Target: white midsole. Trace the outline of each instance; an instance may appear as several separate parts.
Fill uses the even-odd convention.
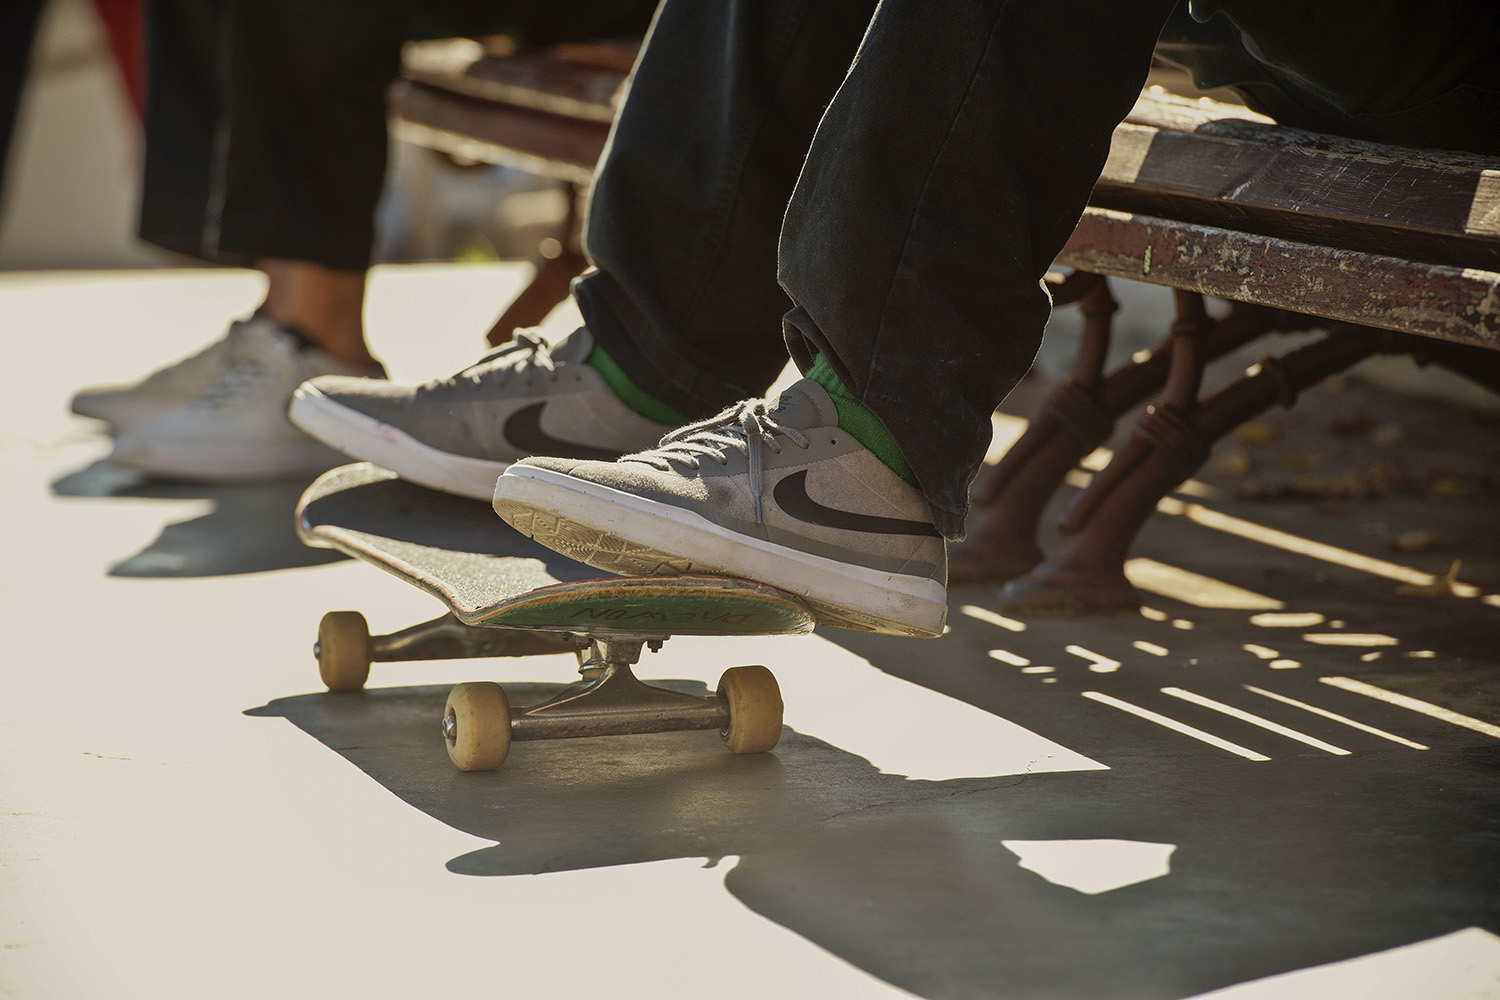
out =
[[[162,443],[141,439],[120,438],[111,455],[111,461],[121,466],[164,477],[223,482],[244,482],[320,473],[338,463],[339,456],[335,451],[313,440],[267,444],[198,444]]]
[[[513,466],[496,484],[494,498],[503,518],[500,501],[546,511],[633,543],[663,550],[692,561],[695,569],[744,577],[837,607],[933,633],[941,632],[947,610],[945,586],[932,578],[884,572],[820,556],[733,531],[711,521],[696,512],[530,465]]]
[[[291,421],[305,432],[349,456],[376,464],[395,472],[403,479],[436,490],[484,501],[492,500],[497,478],[509,467],[510,462],[478,459],[451,454],[426,444],[399,429],[337,402],[313,386],[304,384],[294,392],[289,414]]]

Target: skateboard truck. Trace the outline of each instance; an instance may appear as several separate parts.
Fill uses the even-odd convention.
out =
[[[718,729],[727,747],[736,754],[771,750],[780,739],[783,707],[776,679],[764,666],[742,666],[726,670],[714,695],[693,695],[648,684],[636,677],[632,669],[646,649],[657,652],[669,636],[658,634],[591,633],[484,627],[465,624],[451,614],[386,635],[372,636],[363,614],[338,610],[322,617],[314,650],[323,682],[333,691],[353,691],[364,687],[372,663],[455,658],[532,655],[570,651],[576,653],[581,679],[539,705],[512,708],[501,686],[491,682],[461,683],[454,688],[445,707],[441,728],[450,757],[461,770],[489,770],[501,766],[513,741]]]
[[[647,647],[658,651],[666,636],[563,634],[576,647],[582,679],[540,704],[512,710],[501,686],[490,681],[458,684],[448,698],[441,727],[450,757],[461,770],[489,770],[501,766],[513,741],[718,729],[725,744],[735,753],[761,752],[773,748],[780,737],[783,707],[775,677],[763,666],[743,666],[726,670],[714,695],[692,695],[639,681],[631,669]]]
[[[631,668],[638,661],[647,640],[659,647],[661,639],[629,638],[624,639],[575,636],[582,679],[543,703],[512,711],[510,722],[512,741],[569,738],[587,735],[616,735],[725,728],[729,720],[726,706],[717,696],[696,696],[651,685],[637,679]],[[445,738],[452,739],[453,718],[446,715],[442,722]]]
[[[569,653],[577,654],[580,679],[541,704],[511,709],[505,691],[493,682],[461,684],[452,690],[441,718],[449,757],[463,770],[493,769],[506,758],[511,741],[690,730],[716,730],[733,753],[767,752],[780,741],[783,705],[775,677],[763,666],[734,667],[724,672],[713,695],[693,695],[641,682],[632,671],[645,649],[658,650],[668,636],[793,636],[809,634],[817,624],[813,611],[797,596],[753,581],[707,574],[637,577],[594,575],[496,522],[490,507],[404,483],[387,470],[364,463],[334,469],[315,480],[297,504],[297,531],[305,543],[336,550],[381,568],[443,601],[449,614],[387,635],[371,636],[365,617],[354,611],[333,611],[322,618],[314,650],[323,682],[334,692],[358,691],[367,682],[372,662]]]

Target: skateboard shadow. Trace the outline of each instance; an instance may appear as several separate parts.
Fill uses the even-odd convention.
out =
[[[346,558],[330,550],[309,548],[297,538],[293,520],[294,507],[307,483],[301,480],[246,485],[222,486],[152,480],[103,460],[52,482],[52,494],[61,497],[113,499],[207,500],[211,506],[207,514],[164,524],[157,536],[137,552],[109,567],[109,576],[150,578],[227,576],[318,565]]]
[[[448,688],[432,686],[281,698],[247,714],[287,719],[433,819],[496,844],[448,861],[449,871],[476,876],[514,876],[690,857],[740,857],[724,884],[747,907],[886,982],[927,997],[1182,997],[1291,970],[1352,958],[1476,925],[1500,932],[1500,906],[1490,888],[1500,876],[1500,808],[1475,816],[1475,801],[1500,798],[1493,785],[1500,752],[1485,748],[1336,758],[1314,752],[1258,766],[1219,755],[1113,754],[1110,770],[920,782],[880,772],[868,761],[808,734],[788,730],[773,754],[737,757],[721,751],[714,734],[672,734],[519,744],[499,772],[464,774],[452,769],[435,730]],[[1105,840],[1176,844],[1169,874],[1093,896],[1023,870],[1003,840]],[[558,684],[509,687],[517,703],[552,693]],[[1097,731],[1077,745],[1085,752],[1102,741]],[[1026,726],[1031,707],[1005,716]],[[1435,766],[1446,794],[1433,795]],[[702,693],[702,684],[679,682],[680,689]]]

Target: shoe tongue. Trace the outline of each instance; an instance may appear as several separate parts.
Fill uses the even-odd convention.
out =
[[[258,314],[232,324],[230,338],[237,343],[240,351],[254,351],[258,349],[274,349],[277,344],[292,350],[316,346],[306,335],[265,315]]]
[[[268,316],[261,314],[255,314],[248,318],[232,321],[229,328],[229,339],[240,342],[275,337],[283,328]]]
[[[545,345],[544,349],[554,363],[581,364],[587,359],[594,346],[593,338],[585,326],[551,342],[541,337]],[[480,360],[463,370],[458,374],[481,375],[512,368],[516,363],[515,356],[521,345],[516,339],[490,349]],[[539,336],[535,330],[521,331],[531,336]],[[436,382],[447,381],[440,379]]]
[[[571,333],[559,338],[550,344],[550,354],[555,361],[566,364],[581,364],[586,361],[594,346],[594,339],[586,327],[580,327]]]
[[[838,420],[837,410],[831,398],[823,386],[813,380],[804,378],[794,383],[781,393],[769,409],[779,422],[792,427],[836,426]]]

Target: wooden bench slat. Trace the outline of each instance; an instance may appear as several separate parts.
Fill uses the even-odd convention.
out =
[[[1142,92],[1123,121],[1171,131],[1192,132],[1205,126],[1229,120],[1240,120],[1265,124],[1274,124],[1274,120],[1241,105],[1224,103],[1205,98],[1191,98],[1172,93],[1160,87],[1147,87]]]
[[[594,166],[608,138],[609,122],[578,119],[461,95],[404,79],[392,86],[393,133],[399,138],[471,160],[512,164],[540,174],[584,185],[590,184]]]
[[[1254,233],[1457,266],[1500,267],[1500,212],[1495,209],[1497,186],[1492,179],[1500,162],[1471,154],[1422,150],[1339,139],[1249,120],[1229,118],[1195,121],[1179,104],[1142,98],[1127,121],[1116,129],[1108,162],[1089,202],[1094,206],[1237,229]],[[1193,107],[1200,117],[1227,105]]]
[[[1469,217],[1465,223],[1465,232],[1490,237],[1500,238],[1500,169],[1485,170],[1479,179]]]
[[[1500,350],[1500,271],[1423,263],[1198,224],[1089,207],[1058,259],[1058,263],[1090,272],[1160,284],[1254,304]]]
[[[483,55],[457,70],[452,64],[407,63],[403,75],[408,80],[464,96],[589,121],[608,123],[612,121],[626,74],[588,64],[562,60],[547,54],[498,57]]]
[[[1146,91],[1115,133],[1111,153],[1088,209],[1058,263],[1302,313],[1500,349],[1500,161],[1467,153],[1385,146],[1281,127],[1242,107]],[[471,159],[505,162],[587,186],[607,138],[616,90],[628,70],[624,48],[597,63],[569,52],[498,57],[470,45],[409,49],[406,76],[391,92],[396,135]]]

